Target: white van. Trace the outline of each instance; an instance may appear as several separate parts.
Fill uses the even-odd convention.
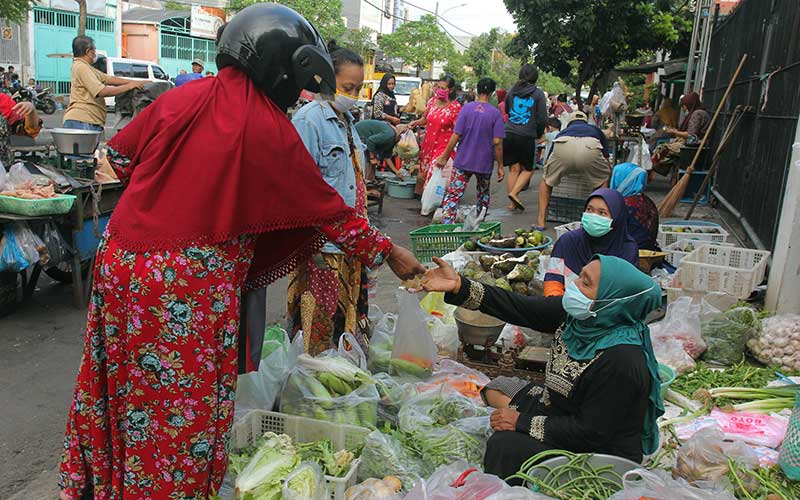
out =
[[[170,81],[170,76],[157,64],[150,61],[115,57],[104,57],[99,56],[97,61],[95,67],[109,75],[134,80],[149,81],[153,82]],[[115,97],[105,97],[106,107],[114,109],[115,105]]]
[[[396,84],[394,91],[398,106],[402,107],[408,104],[411,93],[413,89],[422,87],[422,78],[415,77],[395,76]],[[374,94],[379,89],[380,80],[365,80],[360,95],[360,104],[366,104],[370,103]]]

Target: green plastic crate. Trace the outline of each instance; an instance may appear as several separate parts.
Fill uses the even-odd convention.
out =
[[[57,195],[56,197],[43,199],[27,199],[5,196],[0,196],[0,213],[14,214],[18,215],[29,216],[59,215],[68,213],[71,209],[77,196],[71,195]]]
[[[485,222],[480,224],[478,231],[468,232],[455,231],[461,228],[464,224],[435,224],[416,229],[410,232],[413,253],[420,262],[432,262],[433,257],[439,257],[456,250],[467,241],[475,237],[489,236],[493,233],[501,234],[501,222]]]

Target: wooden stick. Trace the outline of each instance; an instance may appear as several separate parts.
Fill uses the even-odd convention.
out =
[[[683,183],[683,177],[690,176],[693,171],[701,153],[710,136],[714,126],[723,107],[749,55],[744,54],[738,66],[731,79],[724,95],[718,104],[714,115],[707,129],[690,166],[689,166],[681,179],[666,196],[659,208],[660,216],[665,217],[670,215],[678,202],[685,192],[688,181]]]
[[[700,199],[705,189],[715,172],[719,164],[722,152],[729,142],[733,135],[733,132],[738,125],[744,115],[745,110],[738,106],[731,121],[728,125],[719,145],[716,153],[700,187],[695,195],[691,206],[687,214],[684,219],[689,220]]]

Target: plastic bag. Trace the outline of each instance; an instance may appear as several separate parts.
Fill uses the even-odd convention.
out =
[[[642,138],[631,147],[627,160],[627,162],[632,163],[648,171],[652,170],[652,164],[651,153],[648,145],[643,138]]]
[[[358,470],[358,480],[363,481],[370,478],[384,477],[390,474],[401,479],[405,490],[411,490],[423,477],[427,477],[430,471],[422,459],[414,455],[404,448],[400,442],[395,438],[377,431],[372,431],[365,439],[361,457],[361,464]]]
[[[456,359],[458,350],[460,344],[457,326],[452,324],[447,324],[438,318],[432,318],[433,325],[431,331],[432,336],[437,349],[437,352],[440,358],[445,358]]]
[[[444,465],[436,469],[429,479],[420,482],[406,495],[405,500],[482,500],[498,492],[509,488],[505,482],[496,476],[479,472],[476,467],[470,465],[465,461],[458,461],[452,464]],[[457,488],[452,485],[460,480],[461,484]]]
[[[779,461],[781,468],[788,478],[795,481],[800,480],[800,393],[798,393],[794,409],[790,419],[787,433],[780,448]]]
[[[694,359],[698,359],[705,351],[707,346],[701,334],[700,305],[693,304],[691,297],[682,297],[668,305],[665,318],[661,321],[649,325],[651,337],[654,344],[665,339],[674,339],[681,342],[686,353]]]
[[[553,498],[538,492],[534,492],[527,488],[519,486],[505,488],[490,496],[485,498],[484,500],[555,500]]]
[[[766,446],[772,448],[778,448],[783,440],[787,432],[789,419],[776,414],[769,415],[765,414],[745,412],[724,412],[716,408],[711,412],[710,417],[714,419],[725,434],[725,438],[731,440],[740,440],[755,445]]]
[[[0,253],[0,272],[11,272],[16,273],[21,272],[28,268],[31,264],[25,252],[18,244],[13,226],[8,225],[5,228],[3,237],[0,243],[0,247],[2,247],[2,253]]]
[[[750,469],[758,468],[758,458],[745,443],[740,441],[726,442],[726,435],[717,427],[701,429],[678,449],[676,465],[672,475],[685,479],[689,483],[694,484],[699,481],[717,483],[725,480],[729,471],[729,459],[734,460],[738,466]]]
[[[379,427],[387,423],[397,428],[398,420],[398,414],[404,403],[410,399],[418,395],[421,391],[415,384],[402,382],[387,373],[378,373],[373,376],[380,399],[378,406],[378,423]]]
[[[702,303],[701,326],[701,333],[708,346],[703,358],[705,360],[727,365],[735,364],[742,360],[746,347],[746,343],[750,336],[757,331],[760,323],[754,309],[747,307],[740,307],[721,311],[704,299]]]
[[[352,333],[344,333],[339,337],[338,350],[338,354],[363,370],[367,370],[367,359],[365,354]]]
[[[424,189],[421,199],[421,215],[428,215],[439,207],[441,207],[445,193],[445,189],[447,185],[447,180],[444,176],[443,169],[433,165],[434,170]]]
[[[397,296],[399,311],[396,327],[395,338],[390,363],[390,373],[398,376],[422,379],[429,378],[437,358],[436,346],[428,330],[425,314],[421,308],[416,296],[403,291],[398,291]]]
[[[57,265],[62,262],[66,262],[70,258],[70,253],[68,245],[53,222],[47,222],[43,227],[40,235],[49,256],[49,260],[48,265],[52,266]]]
[[[296,364],[297,356],[303,352],[303,346],[302,335],[296,335],[294,342],[290,342],[288,334],[281,329],[279,338],[275,339],[266,334],[262,354],[262,360],[257,371],[239,375],[236,393],[236,405],[237,413],[253,409],[259,409],[271,411],[274,407],[287,376]]]
[[[46,247],[43,241],[30,229],[26,223],[17,223],[13,225],[17,243],[19,247],[25,254],[28,261],[31,265],[38,263],[45,266],[49,261],[49,255]]]
[[[282,489],[283,500],[323,500],[327,498],[327,490],[323,473],[319,464],[311,462],[304,462],[288,475]]]
[[[627,109],[627,104],[624,92],[619,82],[615,82],[611,91],[611,94],[607,103],[607,109],[603,112],[610,115],[624,113]]]
[[[347,489],[345,495],[345,500],[402,500],[403,496],[397,488],[395,477],[386,477],[383,479],[370,478],[361,483]],[[402,488],[402,482],[399,487]]]
[[[776,365],[787,371],[800,371],[800,314],[783,314],[764,319],[761,324],[761,329],[747,341],[747,347],[759,361],[770,366]]]
[[[380,316],[378,321],[371,321],[373,329],[368,350],[368,369],[373,373],[388,372],[390,368],[390,363],[392,351],[395,339],[395,331],[397,315],[391,313],[387,313]]]
[[[417,141],[416,136],[412,130],[410,128],[401,134],[401,135],[396,148],[398,156],[403,159],[411,159],[416,157],[419,153],[419,147]]]
[[[443,385],[449,390],[453,390],[481,405],[483,404],[480,392],[484,386],[488,384],[490,380],[487,376],[476,370],[467,367],[456,361],[449,359],[443,359],[440,363],[438,369],[428,381],[416,383],[416,387],[422,392],[425,392],[438,389]]]
[[[479,211],[478,212],[478,207],[477,205],[470,210],[464,219],[464,223],[462,229],[465,232],[474,232],[478,230],[480,226],[480,223],[484,221],[487,213],[486,207]]]
[[[420,306],[424,312],[441,320],[443,323],[455,325],[454,313],[458,306],[456,306],[446,303],[444,299],[445,294],[442,292],[429,292],[420,301]]]
[[[440,388],[422,393],[415,397],[410,399],[404,404],[399,413],[399,429],[405,432],[415,432],[425,428],[436,427],[442,427],[465,418],[488,416],[489,411],[483,404],[464,396],[459,392],[442,385]]]
[[[643,499],[665,500],[737,500],[728,489],[726,484],[710,485],[712,489],[703,489],[690,485],[682,478],[675,479],[666,471],[660,469],[651,471],[641,468],[627,472],[623,477],[623,490],[611,496],[608,500],[639,500]]]
[[[464,460],[475,463],[481,462],[486,450],[486,445],[491,428],[488,416],[459,419],[448,426],[424,428],[412,434],[427,462],[435,466],[451,463],[456,460]]]
[[[8,175],[1,161],[0,163],[0,192],[4,191],[5,189],[6,184]]]
[[[652,339],[653,348],[656,358],[659,362],[672,368],[678,376],[694,370],[696,366],[694,359],[685,351],[682,343],[677,339],[666,337],[657,337]]]
[[[322,381],[330,373],[324,372],[316,372],[306,368],[299,362],[292,370],[285,382],[281,393],[280,406],[280,411],[284,413],[333,422],[371,428],[375,428],[377,424],[377,411],[379,396],[374,383],[365,383],[356,388],[348,387],[353,391],[346,394],[338,395],[331,392]],[[330,356],[320,356],[324,359]]]

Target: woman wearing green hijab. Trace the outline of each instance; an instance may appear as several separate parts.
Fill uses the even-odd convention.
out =
[[[435,259],[440,268],[428,272],[422,286],[425,290],[446,292],[445,300],[452,304],[486,313],[512,324],[555,333],[543,386],[513,378],[501,377],[491,382],[483,391],[485,401],[495,408],[491,418],[494,433],[488,442],[484,463],[486,472],[505,477],[514,474],[525,460],[544,450],[553,449],[611,454],[638,462],[658,448],[658,432],[656,420],[664,412],[656,361],[645,317],[661,305],[662,290],[651,278],[623,259],[599,255],[583,268],[579,278],[567,288],[564,297],[526,297],[460,277],[446,262]]]

